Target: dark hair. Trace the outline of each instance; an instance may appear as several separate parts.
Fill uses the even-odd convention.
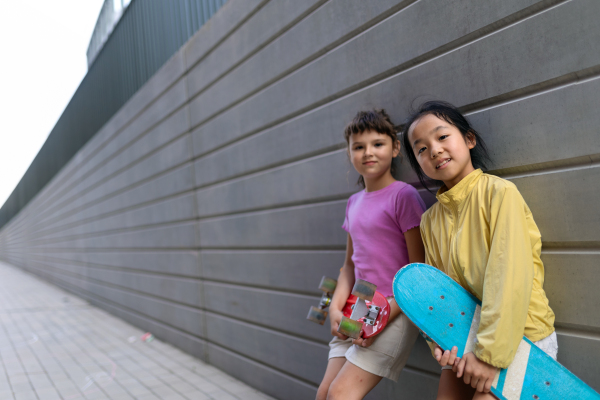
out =
[[[471,161],[474,168],[487,169],[487,163],[491,161],[484,141],[481,136],[471,125],[464,115],[454,106],[448,102],[440,101],[429,101],[420,105],[417,110],[412,112],[403,125],[402,134],[402,146],[412,168],[416,173],[421,183],[427,190],[431,192],[426,183],[439,183],[425,175],[414,154],[408,136],[408,132],[412,124],[423,116],[431,114],[443,120],[457,128],[464,137],[471,135],[475,138],[476,144],[474,148],[470,150]]]
[[[392,138],[392,144],[399,140],[397,136],[398,129],[396,127],[392,122],[387,112],[383,109],[374,109],[370,111],[359,111],[351,122],[344,128],[344,136],[348,146],[350,143],[350,137],[355,134],[360,134],[367,131],[374,131]],[[360,175],[357,184],[365,188],[364,178]],[[395,172],[395,166],[392,161],[391,170],[392,176]]]

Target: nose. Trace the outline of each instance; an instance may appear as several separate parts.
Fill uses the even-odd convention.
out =
[[[364,156],[367,157],[371,156],[372,154],[372,146],[370,145],[366,145],[365,148]]]
[[[432,159],[435,159],[438,155],[442,153],[442,148],[439,144],[435,143],[430,146],[430,154]]]

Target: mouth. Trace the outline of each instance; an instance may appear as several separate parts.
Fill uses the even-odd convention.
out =
[[[376,161],[366,161],[368,162],[364,162],[363,165],[367,165],[367,166],[376,164]]]
[[[441,169],[445,167],[451,160],[451,158],[448,158],[444,160],[435,167],[437,169]]]

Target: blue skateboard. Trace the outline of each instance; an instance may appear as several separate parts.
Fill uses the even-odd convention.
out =
[[[424,264],[414,263],[403,267],[396,275],[393,282],[393,289],[396,302],[409,319],[427,336],[445,350],[458,346],[458,357],[473,350],[480,319],[481,302],[448,276],[434,267]],[[592,399],[600,400],[600,395],[582,381],[524,337],[519,345],[514,359],[509,367],[498,372],[492,384],[492,393],[500,399],[513,400],[522,399],[526,400],[569,399],[587,400]]]

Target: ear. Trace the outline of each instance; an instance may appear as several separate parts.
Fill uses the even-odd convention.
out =
[[[476,145],[476,138],[474,134],[470,131],[465,135],[465,141],[469,149],[473,149]]]
[[[400,141],[396,139],[393,144],[393,158],[397,157],[400,153],[401,147]]]

